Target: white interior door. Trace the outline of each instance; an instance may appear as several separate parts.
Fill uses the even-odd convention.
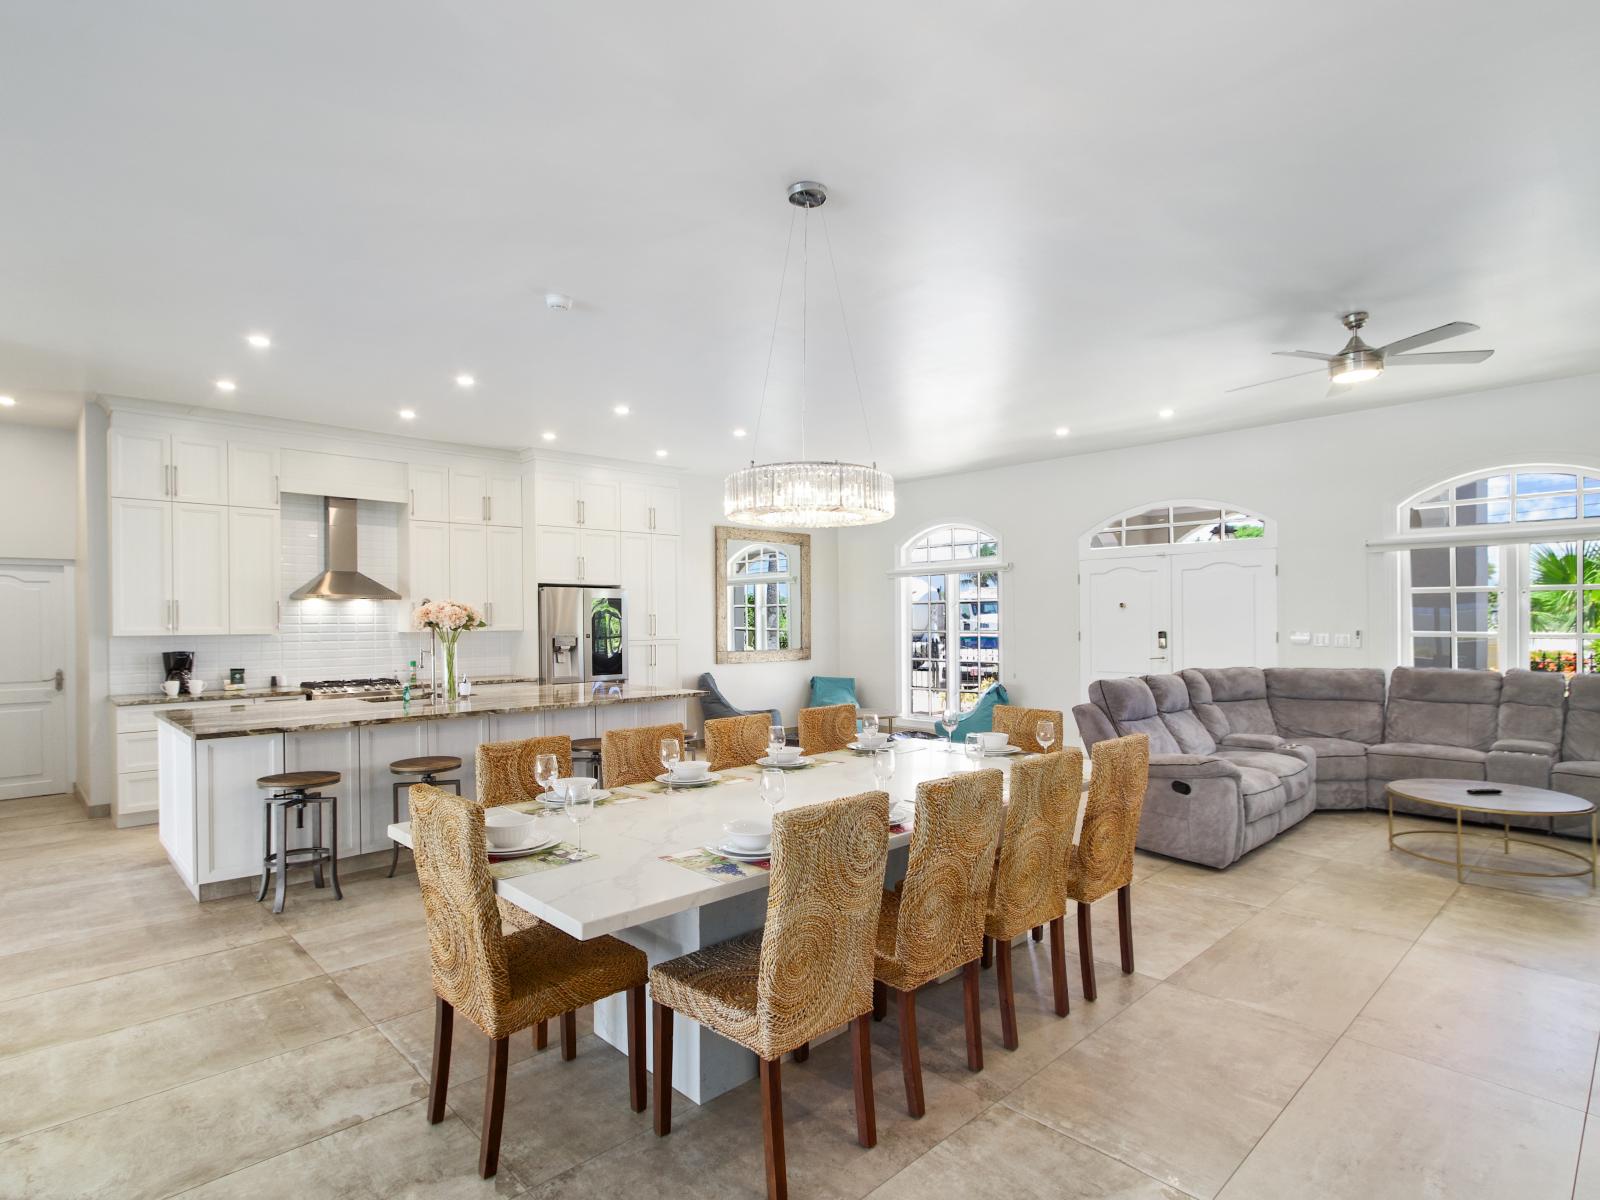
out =
[[[65,792],[71,786],[67,769],[65,681],[69,603],[61,568],[0,566],[0,800]]]
[[[1172,610],[1172,665],[1166,669],[1176,671],[1187,667],[1270,666],[1276,665],[1276,550],[1269,547],[1229,548],[1216,553],[1171,556]]]
[[[1166,555],[1108,557],[1085,562],[1081,575],[1082,660],[1085,687],[1095,679],[1157,673],[1168,670],[1168,650],[1162,647],[1163,635],[1170,633],[1170,572]]]

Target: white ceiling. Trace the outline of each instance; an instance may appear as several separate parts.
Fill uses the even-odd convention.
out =
[[[62,395],[105,392],[497,446],[532,446],[550,428],[559,448],[723,472],[753,452],[728,431],[755,425],[795,177],[820,178],[878,461],[907,476],[1600,370],[1599,6],[1589,3],[1390,2],[979,6],[918,3],[341,4],[101,2],[6,6],[0,27],[0,388],[22,401],[0,421],[49,411]],[[1273,348],[1338,349],[1337,311],[1368,307],[1374,345],[1454,319],[1480,323],[1482,332],[1435,349],[1497,348],[1487,365],[1400,371],[1331,399],[1317,376],[1228,396],[1224,389],[1294,371]],[[866,457],[836,301],[813,225],[808,453]],[[775,357],[760,457],[798,455],[798,294],[792,290]],[[577,297],[572,313],[545,310],[548,289]],[[264,355],[241,340],[257,328],[276,339]],[[469,395],[450,382],[463,369],[481,381]],[[232,398],[213,391],[219,375],[238,379]]]

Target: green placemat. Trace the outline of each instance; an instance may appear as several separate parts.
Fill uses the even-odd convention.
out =
[[[749,863],[727,858],[702,849],[660,856],[661,860],[687,869],[707,877],[718,879],[739,879],[768,874],[770,869],[770,860]]]
[[[490,863],[489,870],[492,877],[502,880],[543,872],[597,857],[595,852],[581,849],[571,844],[562,842],[548,848],[522,857]]]

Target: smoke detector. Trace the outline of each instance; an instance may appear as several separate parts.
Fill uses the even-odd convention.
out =
[[[569,311],[573,305],[573,298],[564,294],[552,292],[545,295],[545,302],[548,309],[555,311]]]

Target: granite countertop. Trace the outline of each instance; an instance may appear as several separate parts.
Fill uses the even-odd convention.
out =
[[[199,696],[184,694],[171,698],[160,692],[109,696],[109,704],[118,707],[143,706],[173,704],[203,704],[215,702],[238,702],[242,700],[288,698],[304,699],[304,693],[298,685],[273,688],[269,686],[246,687],[232,690],[208,685],[207,690]],[[499,686],[509,684],[535,684],[538,680],[524,676],[498,676],[473,679],[474,686]],[[321,703],[331,700],[343,702],[348,697],[332,697],[315,701]],[[427,684],[425,676],[420,682],[424,688]]]
[[[180,709],[159,713],[157,718],[199,739],[331,730],[394,723],[452,719],[466,716],[539,712],[689,698],[704,694],[693,688],[660,688],[623,684],[616,694],[594,694],[588,685],[527,685],[499,685],[492,695],[476,695],[455,704],[418,700],[408,706],[397,700],[367,701],[356,699],[325,700],[303,704],[282,704],[235,710]]]

